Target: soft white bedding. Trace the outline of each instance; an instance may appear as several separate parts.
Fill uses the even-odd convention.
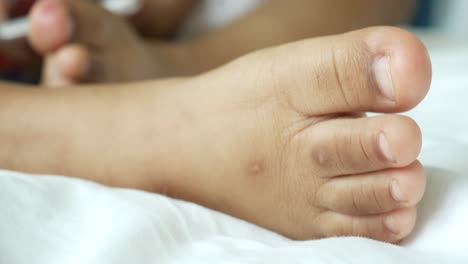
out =
[[[33,263],[113,263],[341,263],[468,263],[468,205],[468,114],[468,48],[439,43],[431,48],[434,65],[434,82],[432,90],[424,103],[410,114],[420,123],[424,132],[424,144],[421,158],[429,175],[428,190],[419,212],[420,216],[416,232],[400,246],[396,246],[359,238],[335,238],[316,241],[298,242],[289,240],[245,222],[189,203],[174,200],[158,195],[129,190],[109,188],[83,181],[61,177],[27,175],[4,171],[0,171],[0,264]]]

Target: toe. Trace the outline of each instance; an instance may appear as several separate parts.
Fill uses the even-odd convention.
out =
[[[84,46],[77,44],[72,44],[61,49],[57,52],[56,57],[58,69],[61,73],[63,75],[62,78],[67,79],[73,82],[81,82],[86,78],[91,66],[91,59],[88,50]]]
[[[304,131],[302,137],[304,145],[308,144],[310,151],[310,159],[315,172],[325,177],[330,177],[370,172],[390,168],[400,168],[408,166],[416,160],[421,148],[422,140],[421,132],[417,124],[410,118],[398,115],[383,115],[370,118],[350,118],[334,119],[317,124],[309,129]]]
[[[423,44],[413,35],[401,29],[381,27],[357,31],[342,35],[306,40],[257,53],[267,65],[262,66],[268,75],[261,79],[271,80],[272,84],[265,87],[273,87],[275,94],[281,96],[281,100],[298,112],[308,116],[348,112],[400,112],[416,106],[425,96],[428,91],[431,80],[431,66],[428,54]]]
[[[92,62],[91,56],[88,50],[83,46],[79,44],[69,44],[58,50],[53,54],[48,56],[45,61],[42,79],[42,84],[50,88],[60,88],[65,87],[88,80]]]
[[[367,237],[381,241],[394,242],[399,242],[410,234],[414,228],[416,221],[416,207],[412,207],[394,211],[386,214],[366,216],[352,216],[331,212],[325,212],[315,219],[315,221],[320,221],[321,236],[325,237],[340,236],[356,236]]]
[[[391,28],[384,28],[381,30],[375,31],[370,30],[364,31],[366,44],[374,55],[372,68],[374,75],[375,85],[381,90],[380,94],[387,98],[392,97],[390,94],[394,93],[395,106],[392,110],[405,111],[410,109],[417,105],[426,95],[430,87],[432,76],[432,68],[429,55],[423,43],[412,34],[404,30]],[[376,107],[383,112],[389,112],[386,108]],[[385,65],[388,59],[388,67]]]
[[[60,88],[69,86],[75,83],[71,80],[65,77],[63,73],[62,74],[56,55],[50,55],[44,60],[44,64],[42,73],[41,84],[48,88]]]
[[[71,40],[73,33],[74,25],[71,17],[71,13],[64,2],[57,0],[41,0],[34,5],[30,14],[30,31],[28,36],[30,44],[35,50],[41,54],[47,54],[56,50],[64,45]]]
[[[385,170],[361,175],[357,175],[335,178],[323,184],[316,194],[315,203],[321,207],[348,215],[362,215],[379,214],[392,211],[398,209],[415,206],[422,198],[426,184],[426,179],[423,167],[418,161],[405,168]]]

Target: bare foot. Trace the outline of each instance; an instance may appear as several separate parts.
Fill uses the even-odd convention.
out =
[[[43,73],[42,83],[50,87],[60,87],[83,82],[116,82],[149,79],[168,75],[171,67],[170,62],[166,58],[174,53],[176,49],[169,45],[161,43],[155,48],[140,37],[126,19],[112,14],[101,8],[98,4],[83,0],[77,1],[40,0],[34,6],[30,14],[30,29],[29,40],[33,48],[40,54],[46,57]]]
[[[168,183],[169,195],[191,200],[248,220],[291,237],[300,239],[347,235],[360,235],[386,241],[396,242],[407,236],[414,227],[416,216],[415,207],[422,197],[425,187],[425,175],[421,164],[416,160],[421,146],[421,133],[416,123],[407,117],[392,114],[369,118],[358,116],[360,112],[373,112],[394,113],[412,108],[424,98],[430,85],[431,69],[429,58],[423,44],[409,33],[394,28],[374,28],[337,36],[303,41],[255,53],[194,81],[199,90],[177,105],[179,114],[184,118],[175,124],[187,132],[177,143],[181,152],[175,161],[181,166],[190,168],[172,183]]]
[[[1,98],[9,104],[0,104],[0,119],[3,125],[0,131],[0,159],[8,168],[36,172],[58,173],[77,176],[117,186],[132,187],[163,193],[210,207],[244,219],[296,239],[306,239],[348,235],[363,236],[385,241],[396,242],[407,236],[413,229],[416,219],[415,207],[422,197],[425,187],[425,174],[417,158],[421,145],[421,133],[416,123],[407,117],[391,114],[407,110],[417,105],[427,93],[431,78],[430,62],[423,44],[408,32],[392,28],[371,28],[342,35],[306,40],[250,54],[228,65],[201,76],[120,86],[114,89],[95,88],[26,91],[22,89],[3,89]],[[390,113],[372,118],[359,113],[368,112]]]

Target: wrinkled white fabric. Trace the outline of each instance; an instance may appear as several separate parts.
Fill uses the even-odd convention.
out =
[[[189,203],[170,199],[159,195],[130,190],[109,188],[81,180],[50,176],[37,176],[0,171],[0,264],[110,263],[114,264],[127,263],[306,263],[354,263],[358,264],[391,263],[468,263],[468,229],[466,225],[468,221],[468,118],[468,49],[462,46],[454,47],[436,47],[431,50],[434,63],[434,85],[428,97],[422,105],[410,113],[420,124],[424,132],[424,144],[421,159],[429,173],[428,190],[419,211],[419,221],[414,234],[400,246],[392,245],[360,238],[338,238],[301,242],[292,241],[238,219]]]

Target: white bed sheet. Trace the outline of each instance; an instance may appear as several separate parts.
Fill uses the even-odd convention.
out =
[[[79,180],[52,176],[33,176],[0,170],[0,264],[110,263],[114,264],[125,263],[360,263],[468,263],[468,173],[468,103],[468,49],[462,46],[434,45],[431,50],[434,66],[434,82],[432,90],[424,103],[409,114],[419,122],[424,132],[424,144],[421,158],[429,175],[428,190],[419,211],[420,218],[415,232],[401,247],[360,238],[334,238],[315,241],[298,242],[290,240],[245,222],[193,204],[167,198],[159,195],[124,189],[114,189]]]

